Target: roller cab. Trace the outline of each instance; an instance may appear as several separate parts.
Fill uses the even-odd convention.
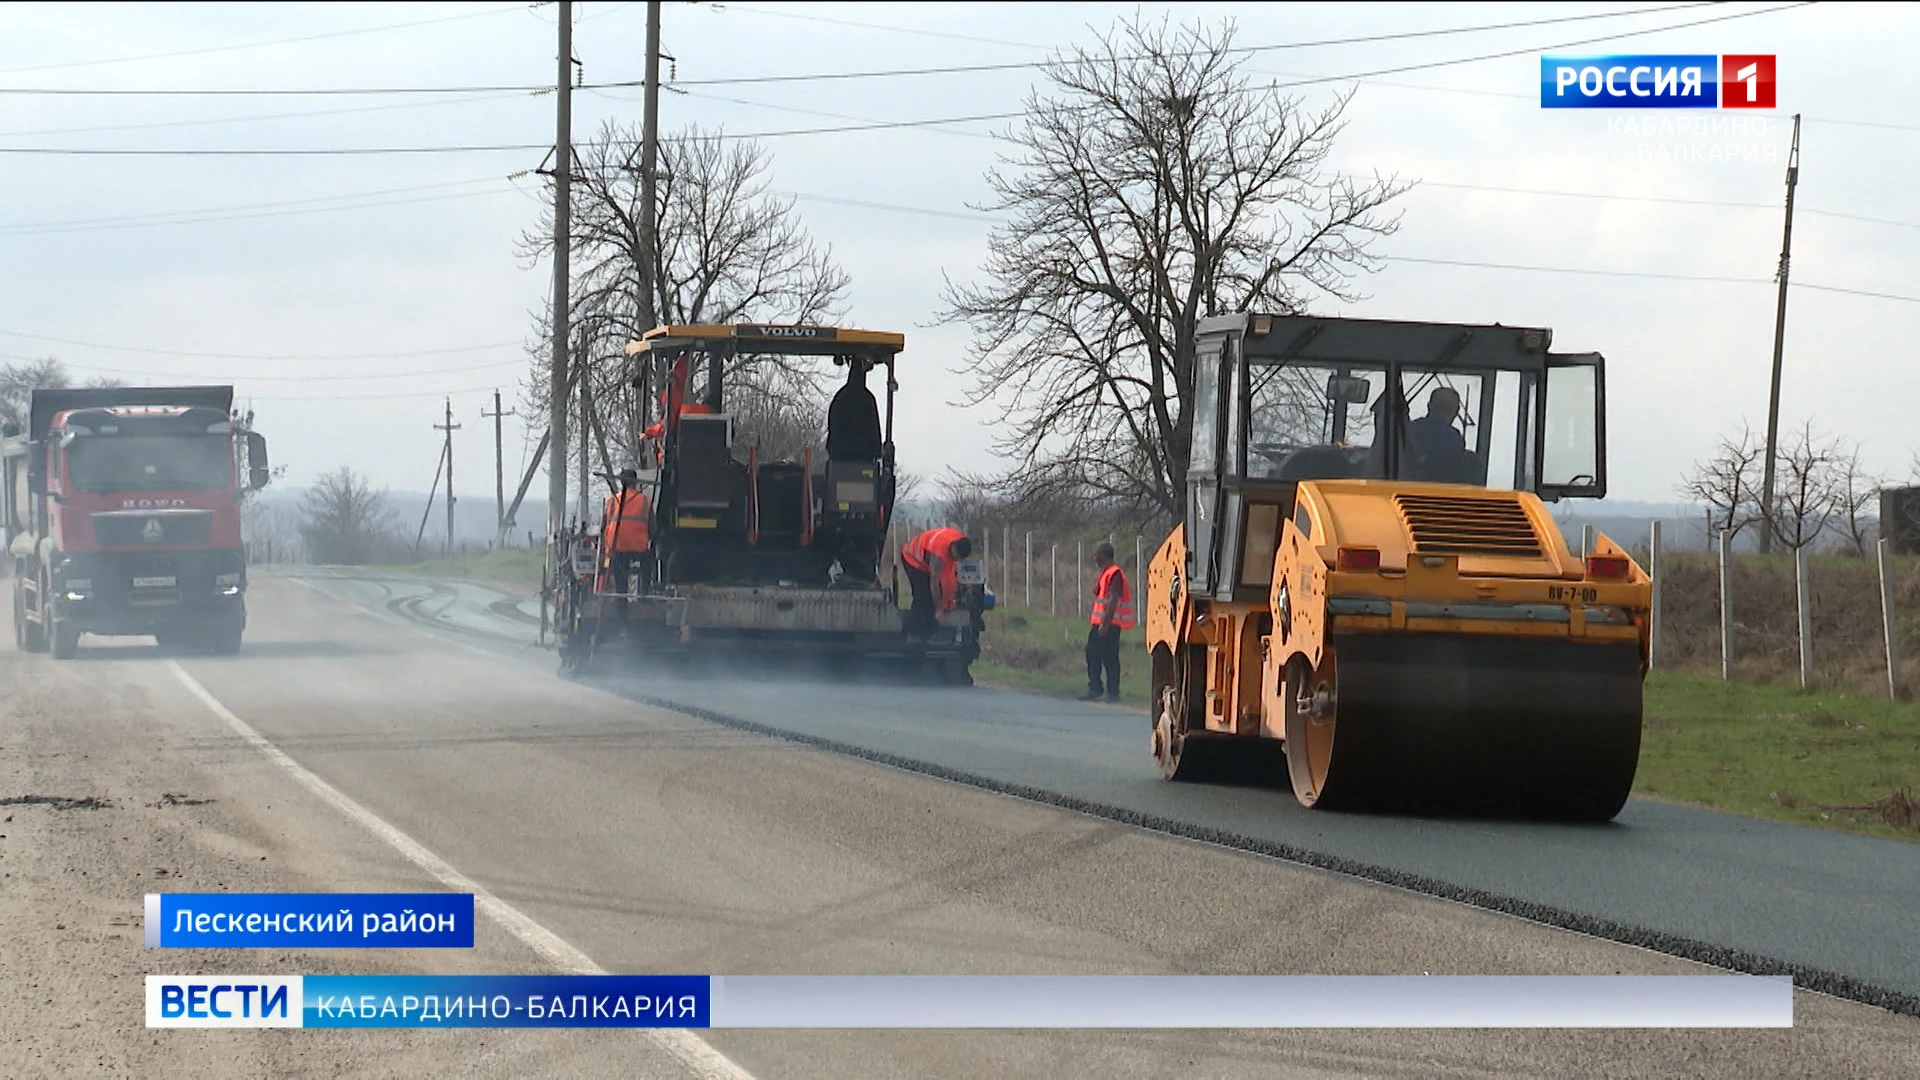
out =
[[[1572,551],[1546,506],[1549,501],[1604,495],[1604,362],[1598,354],[1555,355],[1546,329],[1238,315],[1203,323],[1186,520],[1157,551],[1142,598],[1154,678],[1151,750],[1168,779],[1242,778],[1287,783],[1304,806],[1611,819],[1625,802],[1637,763],[1651,581],[1628,554],[1604,536],[1587,552]]]

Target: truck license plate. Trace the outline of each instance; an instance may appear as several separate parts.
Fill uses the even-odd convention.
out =
[[[157,576],[155,577],[136,577],[131,581],[134,588],[170,588],[176,586],[176,578],[172,576]]]

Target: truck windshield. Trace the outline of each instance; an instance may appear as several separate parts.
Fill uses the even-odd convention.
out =
[[[97,435],[77,438],[66,449],[67,481],[78,491],[95,492],[180,490],[213,490],[232,484],[233,460],[230,439],[223,435]]]

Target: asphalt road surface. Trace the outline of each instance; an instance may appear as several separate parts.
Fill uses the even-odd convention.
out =
[[[1642,896],[1702,938],[1717,925],[1766,927],[1806,905],[1825,912],[1763,955],[1804,947],[1808,965],[1894,989],[1915,963],[1911,920],[1884,937],[1884,895],[1914,881],[1914,849],[1745,823],[1716,827],[1637,803],[1617,829],[1556,834],[1501,825],[1293,815],[1278,791],[1185,789],[1152,781],[1136,717],[1012,694],[793,683],[744,691],[721,682],[574,684],[559,679],[506,598],[469,587],[257,575],[243,656],[168,658],[143,639],[84,641],[81,659],[61,664],[0,645],[0,1050],[0,1075],[1237,1076],[1705,1075],[1890,1076],[1909,1071],[1920,1020],[1853,1001],[1801,991],[1792,1031],[1236,1031],[706,1032],[676,1040],[633,1031],[146,1031],[140,982],[145,973],[498,973],[576,971],[784,974],[1712,973],[1693,961],[1344,874],[994,792],[737,726],[765,723],[930,765],[1187,823],[1218,820],[1239,837],[1271,830],[1291,845],[1564,899],[1651,848],[1668,870],[1598,889],[1608,911]],[[486,899],[474,950],[289,952],[143,950],[140,897],[150,891],[429,891],[463,882]],[[1726,904],[1728,875],[1772,875],[1771,891],[1816,898]],[[715,711],[734,726],[631,700],[637,694]]]

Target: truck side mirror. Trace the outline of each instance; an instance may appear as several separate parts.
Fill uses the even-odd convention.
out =
[[[247,432],[245,435],[249,468],[248,486],[250,490],[259,490],[268,485],[271,475],[265,437],[257,432]]]

